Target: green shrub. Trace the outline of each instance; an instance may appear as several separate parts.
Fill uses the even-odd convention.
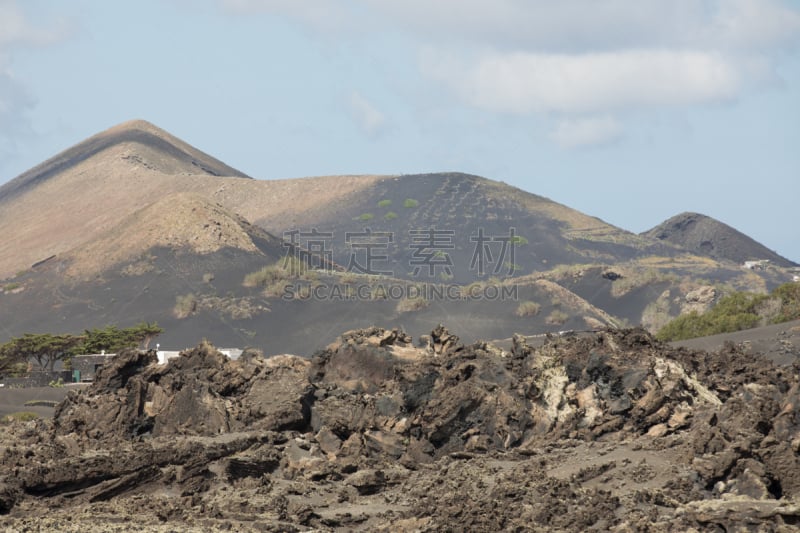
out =
[[[520,235],[516,235],[511,239],[511,243],[517,245],[524,245],[529,243],[529,241],[524,237]]]
[[[384,208],[388,207],[392,205],[392,201],[388,199],[384,199],[380,201],[379,201],[377,205],[380,208]]]
[[[390,211],[386,213],[383,218],[388,221],[396,219],[398,217],[397,213],[393,212],[394,211]]]
[[[359,214],[358,220],[364,222],[372,220],[375,216],[371,213],[364,213],[360,215]]]
[[[800,319],[800,282],[790,282],[779,286],[772,292],[772,296],[780,299],[781,303],[781,307],[778,315],[772,319],[772,323],[777,323]]]
[[[416,199],[408,198],[404,200],[404,204],[403,204],[405,208],[414,208],[418,207],[419,203]]]
[[[762,319],[757,310],[771,296],[742,292],[735,292],[723,298],[708,312],[701,314],[693,312],[678,317],[662,328],[656,336],[660,341],[673,341],[731,332],[752,328],[758,326]]]
[[[520,303],[515,311],[515,315],[519,317],[525,317],[534,316],[538,314],[540,310],[541,306],[537,303],[532,301],[525,301]]]

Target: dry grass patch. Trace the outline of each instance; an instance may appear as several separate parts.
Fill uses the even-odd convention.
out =
[[[292,256],[288,256],[268,266],[266,266],[259,270],[246,275],[243,281],[244,287],[268,287],[278,282],[290,281],[304,278],[309,272],[307,266],[300,260]]]
[[[569,318],[568,314],[560,310],[554,310],[546,317],[545,322],[550,325],[563,325]]]
[[[531,301],[524,301],[519,304],[514,314],[519,317],[525,317],[536,316],[540,311],[541,307],[538,303]]]
[[[198,298],[192,293],[184,295],[180,295],[176,297],[176,302],[173,311],[174,316],[179,319],[184,319],[196,313],[198,308]]]
[[[419,297],[414,297],[410,298],[406,298],[402,300],[398,301],[396,308],[398,313],[403,313],[417,311],[428,307],[430,303],[423,298]]]
[[[19,422],[27,422],[41,418],[37,413],[28,411],[21,411],[8,414],[2,419],[4,423]]]
[[[622,272],[622,276],[612,282],[611,291],[611,295],[616,298],[620,298],[635,289],[656,283],[663,282],[677,283],[681,281],[680,277],[674,273],[666,272],[662,272],[655,268],[640,269],[626,268]]]

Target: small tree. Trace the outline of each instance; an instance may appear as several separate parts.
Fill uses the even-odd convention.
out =
[[[146,350],[148,349],[151,342],[164,331],[163,328],[159,327],[157,323],[142,322],[132,328],[128,328],[131,330],[132,338],[135,339],[139,346]]]
[[[73,349],[83,341],[84,337],[67,334],[56,335],[50,334],[32,334],[26,333],[22,337],[14,338],[3,346],[3,355],[11,360],[24,361],[33,358],[41,369],[53,370],[56,361],[70,358]]]
[[[14,342],[13,340],[0,346],[0,375],[17,374],[25,365],[25,359],[23,355],[15,349]]]
[[[125,348],[130,348],[140,346],[147,350],[151,341],[164,331],[155,323],[143,322],[129,328],[120,328],[116,326],[108,326],[85,331],[85,341],[75,349],[85,353],[97,353],[102,351],[117,352]]]

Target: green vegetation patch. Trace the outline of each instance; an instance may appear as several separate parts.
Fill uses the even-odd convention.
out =
[[[773,290],[772,297],[779,299],[781,303],[780,311],[777,316],[773,318],[773,323],[779,323],[794,320],[800,318],[800,282],[790,282],[782,285]]]
[[[388,199],[383,199],[378,202],[377,205],[380,208],[384,208],[388,207],[392,205],[392,201]]]
[[[416,199],[408,198],[406,199],[405,199],[403,204],[405,208],[415,208],[419,206],[419,202]]]
[[[664,341],[675,341],[743,330],[767,324],[784,322],[800,318],[800,282],[782,284],[770,294],[758,294],[746,292],[735,292],[723,298],[711,309],[705,313],[701,314],[694,311],[678,317],[670,322],[658,332],[657,339]]]

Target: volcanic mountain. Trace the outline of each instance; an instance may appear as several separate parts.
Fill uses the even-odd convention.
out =
[[[0,243],[0,279],[29,268],[37,262],[64,253],[101,236],[128,216],[174,193],[196,193],[251,221],[269,222],[277,219],[290,224],[299,213],[324,209],[326,205],[372,181],[370,177],[318,178],[302,182],[302,194],[297,180],[267,181],[254,180],[145,121],[135,120],[118,125],[72,147],[0,187],[0,231],[6,237]]]
[[[746,235],[724,223],[711,217],[697,213],[686,212],[674,216],[642,234],[644,236],[673,244],[698,255],[706,256],[719,260],[728,260],[741,264],[746,261],[767,259],[773,264],[784,267],[792,267],[798,265],[783,257]]]
[[[191,346],[205,335],[220,345],[258,347],[268,352],[309,353],[327,344],[340,331],[374,325],[402,326],[418,337],[440,321],[457,327],[466,341],[507,337],[516,332],[531,333],[643,322],[650,305],[659,300],[659,321],[679,313],[686,295],[711,279],[760,291],[786,280],[780,271],[752,273],[647,235],[637,235],[553,201],[486,178],[460,173],[389,176],[339,176],[263,181],[253,179],[146,122],[132,121],[117,126],[72,147],[0,188],[0,286],[0,317],[5,337],[36,331],[79,331],[108,324],[129,325],[143,320],[159,322],[165,329],[164,346]],[[282,261],[290,249],[302,258],[299,264]],[[450,286],[449,293],[429,292],[433,286]]]

